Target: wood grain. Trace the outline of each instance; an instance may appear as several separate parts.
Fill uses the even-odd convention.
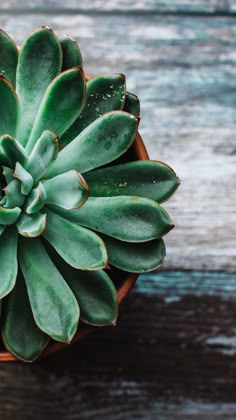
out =
[[[46,23],[54,28],[59,35],[70,32],[79,42],[83,53],[86,70],[92,74],[111,72],[121,72],[127,74],[127,88],[139,95],[141,101],[142,119],[140,125],[140,131],[147,146],[151,158],[168,162],[175,170],[183,182],[177,193],[165,206],[172,216],[177,226],[166,238],[168,257],[165,269],[183,269],[236,271],[236,213],[235,208],[236,186],[236,145],[235,141],[236,123],[235,105],[236,101],[236,86],[235,82],[236,62],[235,46],[236,42],[236,27],[234,18],[218,17],[213,18],[205,17],[168,16],[164,18],[157,16],[106,16],[105,22],[103,16],[80,15],[66,16],[59,14],[54,16],[36,15],[26,15],[23,20],[9,14],[0,14],[0,25],[21,44],[26,33],[41,24]]]
[[[139,12],[143,13],[147,12],[156,13],[197,13],[208,14],[221,13],[226,14],[234,13],[236,10],[236,5],[234,0],[161,0],[110,0],[109,2],[102,0],[94,0],[91,2],[84,0],[69,0],[65,2],[54,0],[40,0],[36,2],[32,0],[25,0],[20,3],[16,0],[1,0],[1,9],[9,11],[12,13],[20,12],[28,13],[32,10],[37,11],[45,11],[53,13],[60,11],[71,13],[75,11],[82,13],[86,12],[95,13],[118,13],[122,12],[131,13]]]
[[[141,276],[136,287],[121,307],[117,328],[102,329],[62,353],[32,365],[25,365],[21,363],[2,365],[0,372],[0,393],[1,415],[4,420],[15,418],[20,420],[52,418],[53,420],[92,419],[102,418],[106,420],[155,419],[207,419],[234,419],[236,415],[235,390],[236,360],[235,327],[236,306],[235,301],[236,291],[235,276],[231,274],[204,272],[189,273],[175,272]]]

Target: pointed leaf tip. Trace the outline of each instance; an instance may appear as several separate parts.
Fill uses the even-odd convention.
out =
[[[60,73],[62,64],[62,50],[58,39],[55,34],[50,28],[45,27],[34,30],[25,40],[20,51],[17,69],[16,84],[16,88],[20,101],[22,114],[25,118],[22,118],[18,138],[22,145],[26,145],[30,136],[34,121],[44,94],[48,86],[56,76]]]
[[[118,298],[116,289],[112,281],[106,272],[102,270],[90,271],[83,271],[77,270],[68,265],[63,260],[55,251],[51,246],[47,244],[47,250],[50,256],[73,292],[79,304],[81,320],[86,323],[98,326],[112,325],[116,321],[118,313]]]
[[[103,268],[107,265],[108,259],[107,252],[103,240],[95,233],[77,224],[72,223],[55,213],[47,209],[47,225],[44,236],[48,241],[68,264],[78,269],[85,270],[98,270]],[[66,209],[66,213],[69,213],[73,210],[67,211]]]
[[[79,307],[74,295],[62,276],[50,258],[39,238],[33,239],[29,247],[29,242],[26,238],[21,238],[21,242],[19,250],[19,259],[21,267],[25,280],[28,292],[30,302],[35,321],[39,328],[55,340],[65,342],[71,341],[77,329],[80,314]],[[32,277],[36,280],[32,282]]]
[[[66,131],[79,115],[84,105],[86,97],[86,87],[84,75],[82,69],[80,67],[76,67],[64,71],[57,76],[49,85],[44,95],[36,116],[31,134],[27,146],[27,151],[32,151],[36,141],[43,131],[48,129],[56,133],[59,137]]]
[[[123,154],[130,147],[134,140],[137,130],[137,118],[134,116],[123,111],[112,111],[103,115],[93,122],[86,128],[70,143],[60,151],[57,161],[52,164],[47,174],[50,178],[75,168],[78,172],[83,173],[95,168],[106,164],[114,160]],[[94,151],[96,148],[96,154],[94,157]]]
[[[85,128],[99,117],[110,111],[122,110],[125,96],[125,78],[119,74],[112,74],[110,75],[105,75],[97,76],[88,81],[87,86],[87,98],[86,103],[81,113],[72,125],[61,137],[60,142],[63,147],[68,144],[80,134]]]

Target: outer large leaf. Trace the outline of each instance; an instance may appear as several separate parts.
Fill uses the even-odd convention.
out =
[[[174,226],[172,221],[164,209],[152,200],[140,197],[133,197],[121,196],[117,197],[102,198],[98,197],[90,197],[80,209],[76,210],[72,210],[67,212],[58,208],[58,212],[73,222],[79,224],[121,240],[129,242],[143,242],[162,237],[171,230]]]
[[[107,265],[107,253],[103,241],[94,233],[78,225],[74,224],[52,212],[47,209],[47,225],[44,234],[46,238],[67,263],[76,268],[82,269],[95,270],[103,268]]]
[[[59,41],[53,31],[45,26],[31,33],[26,39],[21,48],[18,62],[16,82],[18,96],[20,100],[22,117],[18,140],[25,146],[29,138],[34,121],[43,96],[46,89],[49,84],[57,75],[61,71],[62,61],[62,52]]]
[[[116,320],[118,311],[118,307],[117,292],[111,279],[103,270],[89,271],[83,271],[77,270],[65,263],[52,247],[47,245],[48,252],[60,272],[72,290],[78,301],[80,308],[80,316],[81,320],[92,325],[100,326],[105,325],[114,324]]]
[[[45,250],[39,238],[31,240],[29,245],[29,240],[23,238],[20,242],[20,264],[26,283],[29,298],[35,321],[39,328],[54,339],[59,341],[70,342],[75,334],[78,325],[79,315],[79,308],[76,300],[73,294],[61,275],[52,262]]]
[[[69,170],[74,169],[81,173],[85,172],[97,167],[101,166],[114,160],[125,152],[133,142],[136,133],[138,122],[136,118],[130,114],[120,111],[114,111],[106,114],[95,121],[91,124],[75,139],[63,149],[60,152],[56,162],[52,164],[47,174],[49,178]]]
[[[47,203],[56,205],[63,208],[70,210],[71,209],[80,207],[86,200],[88,196],[88,187],[83,178],[77,171],[72,170],[47,180],[43,181],[43,186],[46,192],[47,198]]]
[[[1,100],[0,115],[0,135],[7,134],[15,138],[19,120],[20,111],[18,99],[14,91],[12,84],[0,74],[0,96]]]
[[[15,286],[13,290],[4,302],[3,308],[2,337],[6,348],[17,357],[25,361],[32,361],[37,358],[49,342],[49,337],[40,330],[35,323],[30,305],[24,280],[20,271]]]
[[[168,166],[161,162],[147,161],[136,161],[100,169],[89,172],[84,175],[85,179],[89,186],[90,195],[104,197],[124,195],[142,196],[153,199],[160,203],[168,199],[175,191],[178,187],[180,182],[173,170]]]
[[[104,239],[108,253],[109,263],[114,266],[118,268],[129,272],[142,273],[147,272],[153,270],[157,268],[164,262],[166,254],[164,242],[162,239],[158,239],[146,242],[140,243],[130,243],[122,241],[112,238],[108,236],[102,235],[103,240]]]
[[[81,68],[73,68],[62,73],[54,79],[47,89],[41,103],[35,120],[30,138],[27,147],[27,151],[31,152],[38,138],[44,130],[50,130],[56,133],[60,137],[70,126],[79,115],[84,105],[86,97],[86,86],[83,72]]]
[[[123,109],[125,94],[125,76],[121,74],[117,74],[115,75],[107,75],[94,77],[87,84],[87,98],[85,106],[82,112],[72,125],[63,135],[60,139],[60,145],[63,146],[71,142],[76,137],[90,124],[100,116],[110,111]]]
[[[63,53],[63,59],[62,70],[71,69],[69,68],[75,67],[82,66],[82,58],[80,50],[76,41],[70,37],[69,36],[65,36],[61,38],[60,37],[60,41]]]
[[[16,74],[16,70],[18,57],[18,50],[16,45],[12,39],[2,30],[0,28],[0,57],[1,69],[0,71],[2,75],[6,78],[14,85],[15,85]]]
[[[13,288],[15,284],[17,273],[18,268],[17,257],[17,242],[18,234],[16,229],[12,227],[8,227],[2,234],[0,237],[0,299],[7,295]]]

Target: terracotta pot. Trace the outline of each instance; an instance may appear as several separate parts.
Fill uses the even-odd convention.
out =
[[[137,133],[134,142],[129,151],[129,160],[148,160],[149,158],[148,154],[145,147],[142,139],[139,133]],[[123,278],[121,284],[118,288],[118,302],[120,303],[125,297],[134,284],[139,274],[131,273],[123,273]],[[59,342],[51,342],[48,346],[44,351],[40,357],[44,357],[48,355],[56,352],[68,347],[68,344]],[[94,327],[83,325],[78,327],[79,328],[72,341],[70,345],[76,342],[83,337],[96,329],[96,330],[100,327]],[[0,362],[19,361],[14,355],[7,351],[0,351]],[[85,73],[86,79],[88,80],[92,78],[89,74]],[[112,270],[111,272],[111,278],[112,276]]]

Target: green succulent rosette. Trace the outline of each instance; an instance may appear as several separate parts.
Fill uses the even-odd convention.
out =
[[[79,321],[93,325],[107,325],[115,323],[118,309],[117,292],[107,268],[113,266],[128,272],[144,272],[157,268],[165,258],[165,248],[162,237],[172,229],[173,223],[160,204],[171,196],[180,184],[173,170],[161,162],[145,161],[119,162],[118,158],[126,153],[134,141],[138,125],[139,102],[136,96],[126,92],[125,77],[119,74],[99,76],[87,81],[83,72],[81,53],[75,41],[69,37],[59,39],[50,28],[41,27],[30,34],[25,40],[19,52],[14,42],[5,32],[0,31],[0,184],[0,292],[2,340],[8,350],[22,360],[31,361],[38,357],[51,339],[70,343],[77,329]]]

